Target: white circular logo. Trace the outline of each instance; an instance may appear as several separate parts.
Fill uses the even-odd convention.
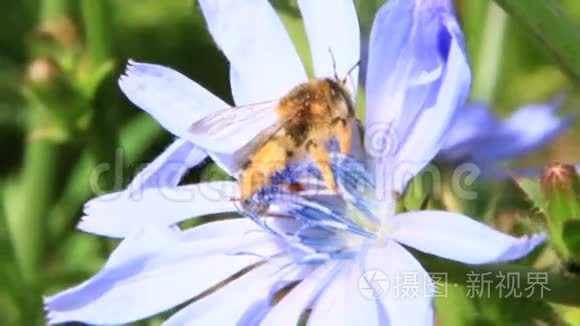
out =
[[[368,299],[376,300],[386,295],[389,287],[388,277],[385,273],[379,270],[367,270],[359,279],[359,288],[362,295]]]

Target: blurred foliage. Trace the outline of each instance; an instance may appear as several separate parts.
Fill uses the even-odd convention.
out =
[[[80,282],[96,272],[116,243],[74,231],[83,203],[94,195],[123,188],[143,164],[151,159],[171,141],[171,136],[123,97],[115,82],[128,58],[165,65],[180,71],[230,103],[227,62],[211,40],[196,2],[191,0],[139,1],[103,0],[24,0],[0,2],[0,145],[5,153],[0,161],[0,325],[33,325],[44,324],[41,297]],[[457,0],[458,15],[463,26],[474,73],[473,99],[487,100],[503,117],[522,104],[546,100],[558,93],[566,92],[566,105],[560,112],[576,110],[580,104],[575,77],[579,58],[574,46],[565,51],[564,61],[553,52],[578,39],[580,34],[566,32],[580,22],[580,2],[573,0],[533,0],[529,6],[522,1],[497,0],[515,19],[488,0]],[[444,186],[436,196],[424,193],[429,184],[414,183],[414,195],[405,199],[405,209],[446,208],[476,217],[503,231],[516,234],[544,228],[556,213],[549,210],[537,179],[501,182],[481,181],[470,186],[477,195],[477,201],[458,200]],[[437,317],[441,325],[544,324],[579,323],[579,309],[538,300],[467,299],[465,283],[455,279],[448,287],[448,297],[436,299]],[[555,251],[549,248],[523,261],[526,266],[551,270],[565,295],[567,270],[553,268],[566,265],[564,260],[578,254],[578,229],[577,216],[566,216],[558,231],[549,228]],[[574,162],[580,161],[580,148],[576,145],[580,130],[576,127],[562,135],[554,144],[515,163],[538,167],[553,161]],[[310,74],[312,70],[305,35],[295,1],[273,0]],[[371,27],[374,14],[384,0],[357,0],[363,39]],[[208,162],[190,172],[187,181],[220,179],[226,176]],[[425,257],[427,268],[466,272],[459,267]],[[98,181],[99,189],[90,188],[93,173],[103,163],[111,167]],[[562,13],[570,19],[546,29],[538,28],[537,22],[548,23]],[[546,4],[560,7],[562,11],[545,13],[540,10]],[[552,294],[553,301],[569,304],[573,299]],[[141,324],[159,324],[158,318]],[[577,204],[575,197],[564,202]]]

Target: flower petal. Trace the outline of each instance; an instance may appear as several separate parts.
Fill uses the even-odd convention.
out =
[[[200,0],[199,3],[208,25],[209,30],[217,44],[227,57],[231,65],[230,76],[233,96],[237,105],[256,103],[280,98],[295,86],[307,80],[305,71],[293,45],[279,18],[268,1],[262,0],[231,1],[227,0]]]
[[[93,324],[114,324],[127,323],[148,317],[175,306],[199,294],[242,269],[261,260],[258,256],[268,256],[279,252],[279,246],[269,234],[262,232],[249,232],[231,233],[224,237],[201,241],[180,239],[180,232],[169,233],[169,229],[163,228],[147,229],[145,234],[125,239],[117,250],[125,251],[123,259],[115,257],[118,253],[113,253],[111,259],[99,273],[89,280],[78,286],[55,295],[45,300],[49,323],[53,324],[69,321],[76,321]],[[255,253],[255,255],[232,255],[227,253],[236,250]]]
[[[360,31],[355,6],[353,0],[323,1],[299,0],[298,4],[301,11],[310,47],[315,74],[317,78],[321,78],[338,76],[340,79],[345,78],[347,73],[359,62],[360,54]],[[353,95],[356,95],[358,79],[358,67],[349,74],[348,84]],[[337,66],[335,70],[333,60]]]
[[[211,214],[237,212],[235,204],[231,199],[237,197],[237,185],[233,182],[222,181],[167,188],[148,188],[141,193],[131,194],[125,191],[106,195],[93,199],[85,205],[84,213],[86,214],[77,227],[86,232],[113,237],[124,237],[145,225],[161,227],[167,227],[187,219]]]
[[[356,314],[356,311],[347,311],[346,301],[347,297],[345,294],[348,287],[348,276],[352,266],[347,266],[341,270],[322,292],[313,305],[312,311],[308,319],[308,325],[318,326],[319,325],[340,325],[345,324],[345,316],[352,313]]]
[[[228,108],[227,104],[193,81],[174,70],[158,65],[129,61],[126,72],[119,80],[119,85],[127,97],[136,105],[148,113],[154,118],[166,129],[175,135],[184,137],[189,126],[209,113]]]
[[[377,301],[367,298],[362,294],[359,282],[361,277],[364,273],[363,264],[359,261],[353,261],[342,268],[334,278],[322,292],[313,305],[312,312],[308,319],[308,325],[388,325],[384,310],[377,303]],[[364,259],[364,257],[358,257],[357,260]]]
[[[369,63],[367,74],[366,151],[371,157],[370,165],[377,175],[377,185],[380,192],[387,193],[393,190],[401,193],[410,178],[425,166],[438,152],[448,128],[458,108],[463,105],[470,85],[470,72],[465,53],[462,36],[449,1],[428,1],[420,2],[396,0],[389,2],[379,11],[371,33]]]
[[[160,188],[176,186],[187,171],[200,163],[207,157],[207,153],[202,149],[183,139],[177,139],[161,154],[138,174],[129,185],[127,189],[133,196],[145,189],[150,188]]]
[[[501,124],[499,120],[487,106],[481,102],[475,102],[467,105],[459,111],[449,131],[445,144],[438,154],[439,159],[446,161],[460,161],[471,155],[474,150],[478,151],[483,149],[475,143],[489,134],[498,132]]]
[[[471,158],[474,162],[483,163],[511,159],[526,154],[543,146],[552,140],[564,130],[570,127],[572,123],[572,116],[570,115],[562,119],[555,114],[555,108],[554,103],[547,103],[524,106],[511,115],[493,135],[489,135],[489,139],[482,144],[476,144],[477,150],[473,149]]]
[[[385,277],[388,281],[388,289],[375,297],[387,314],[389,325],[433,325],[434,319],[432,301],[434,287],[430,277],[415,258],[406,250],[394,241],[387,241],[384,246],[370,248],[365,257],[365,277],[375,276],[375,280],[367,279],[370,285],[374,280],[374,286],[380,285],[379,280]],[[368,273],[372,270],[376,273]]]
[[[294,267],[286,271],[282,267],[292,261],[287,257],[273,259],[262,266],[256,268],[215,292],[191,304],[179,311],[164,323],[164,326],[173,326],[193,324],[202,325],[252,325],[257,323],[270,308],[271,299],[269,295],[282,278],[287,282],[302,279],[311,269],[307,266]]]
[[[544,241],[546,235],[540,234],[516,238],[495,230],[486,225],[460,214],[442,211],[422,211],[418,212],[410,212],[397,215],[392,219],[392,224],[395,231],[392,235],[394,240],[424,252],[432,254],[448,259],[470,264],[482,264],[508,261],[523,257]]]
[[[465,161],[469,161],[482,165],[502,160],[512,159],[542,147],[570,126],[572,122],[572,116],[568,115],[564,118],[559,118],[555,113],[556,108],[560,105],[560,99],[556,99],[546,103],[527,105],[517,110],[511,117],[504,121],[497,119],[487,107],[482,104],[472,104],[461,111],[451,129],[446,145],[439,154],[439,159],[447,162],[454,163]]]
[[[277,304],[269,311],[265,318],[261,321],[261,325],[266,325],[299,324],[301,316],[321,290],[325,287],[328,282],[332,282],[333,278],[343,265],[335,261],[331,261],[321,266],[317,266],[315,270],[294,288]]]

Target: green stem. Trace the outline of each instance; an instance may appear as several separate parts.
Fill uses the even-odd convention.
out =
[[[61,239],[62,233],[70,230],[71,220],[77,221],[77,213],[81,204],[91,196],[91,191],[89,183],[90,174],[96,165],[94,157],[90,152],[85,151],[72,170],[68,177],[64,192],[54,205],[47,218],[52,222],[48,225],[52,240],[55,238]]]
[[[478,59],[475,65],[475,76],[473,88],[473,97],[482,100],[489,102],[493,99],[498,78],[501,65],[501,60],[505,35],[508,19],[504,11],[493,2],[489,2],[482,37],[480,41]]]
[[[112,42],[111,31],[112,22],[110,16],[111,9],[108,0],[81,0],[81,7],[87,43],[88,48],[94,65],[98,66],[104,63],[112,57],[112,51],[111,46]]]
[[[580,34],[576,25],[564,14],[556,1],[552,0],[526,0],[525,3],[521,0],[495,0],[505,11],[527,28],[529,29],[567,74],[576,81],[580,81]]]
[[[479,48],[481,45],[481,36],[484,24],[485,17],[482,14],[486,9],[489,0],[456,0],[455,3],[458,16],[465,35],[465,40],[470,58],[472,58],[473,62],[478,62]]]
[[[29,282],[34,282],[38,275],[40,262],[44,241],[44,230],[46,213],[51,204],[54,192],[53,187],[55,183],[56,171],[58,163],[58,145],[48,140],[40,140],[26,144],[22,174],[17,189],[16,205],[7,216],[11,239],[18,265],[24,279]]]
[[[143,155],[144,151],[152,145],[154,140],[157,139],[166,133],[151,117],[145,114],[140,114],[124,126],[120,133],[120,145],[124,150],[129,164],[135,164],[139,158]]]
[[[520,280],[519,288],[520,292],[531,286],[535,286],[537,290],[532,292],[527,299],[546,300],[555,303],[574,306],[580,306],[580,277],[575,277],[554,273],[546,273],[547,279],[545,284],[548,289],[541,293],[539,290],[539,282],[535,285],[531,282],[533,273],[544,273],[543,271],[537,270],[526,266],[509,264],[466,265],[413,251],[414,255],[419,259],[424,267],[431,273],[444,273],[446,280],[450,283],[464,284],[470,286],[470,277],[467,275],[480,275],[479,282],[475,285],[479,287],[484,286],[483,279],[493,282],[489,285],[490,297],[501,298],[502,290],[505,292],[505,288],[499,287],[497,282],[508,273],[512,273]]]
[[[79,217],[77,214],[83,203],[90,198],[93,194],[89,181],[90,175],[97,164],[103,162],[97,162],[91,150],[87,150],[76,164],[68,178],[63,195],[58,199],[48,217],[51,222],[51,227],[50,232],[53,245],[57,245],[68,232],[77,222]],[[130,166],[136,165],[145,152],[153,143],[157,139],[164,134],[164,130],[148,116],[144,114],[140,114],[124,126],[120,133],[120,144],[124,151],[125,165]],[[110,148],[111,153],[115,152],[115,148]]]
[[[68,4],[69,6],[68,0],[44,0],[39,2],[41,6],[40,11],[40,17],[39,21],[41,24],[49,22],[63,18],[68,15]]]

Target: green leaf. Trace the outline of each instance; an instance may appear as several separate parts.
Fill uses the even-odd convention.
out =
[[[564,225],[562,236],[565,244],[569,251],[571,256],[576,262],[580,262],[580,220],[567,220]]]
[[[206,181],[230,180],[230,176],[218,166],[214,164],[209,164],[202,170],[201,175],[201,180],[205,182]]]
[[[497,287],[497,281],[504,275],[508,273],[519,279],[519,288],[523,293],[523,298],[536,300],[540,300],[574,306],[580,306],[580,278],[565,275],[557,273],[547,272],[526,266],[513,264],[506,264],[466,265],[426,254],[410,249],[415,257],[418,259],[428,272],[444,274],[448,282],[472,286],[469,279],[474,280],[469,276],[485,275],[485,280],[491,280],[492,282],[489,287],[489,297],[494,298],[498,298],[502,296],[501,291],[505,291],[505,288]],[[534,282],[533,277],[540,276],[545,277],[544,290],[540,292],[540,282]],[[531,290],[533,286],[534,291]]]
[[[546,204],[544,200],[540,184],[538,180],[526,178],[515,178],[514,181],[518,186],[525,194],[531,203],[535,208],[540,210],[545,216],[546,213]]]
[[[442,285],[446,287],[446,292],[444,296],[436,297],[434,301],[437,322],[441,325],[468,325],[473,324],[477,312],[473,302],[469,300],[466,300],[466,291],[464,287],[460,286],[456,283],[446,283]]]
[[[537,209],[544,215],[544,219],[550,235],[549,240],[554,249],[563,257],[568,257],[569,253],[562,237],[562,233],[563,221],[570,216],[561,217],[560,210],[560,205],[554,205],[560,202],[552,200],[548,201],[543,194],[540,182],[537,180],[525,178],[515,178],[514,180],[521,190],[525,193],[535,209]]]
[[[556,1],[550,0],[526,0],[525,3],[520,0],[495,0],[506,12],[528,29],[543,46],[552,57],[570,77],[577,81],[580,80],[580,34],[578,29],[568,16],[564,14]]]

